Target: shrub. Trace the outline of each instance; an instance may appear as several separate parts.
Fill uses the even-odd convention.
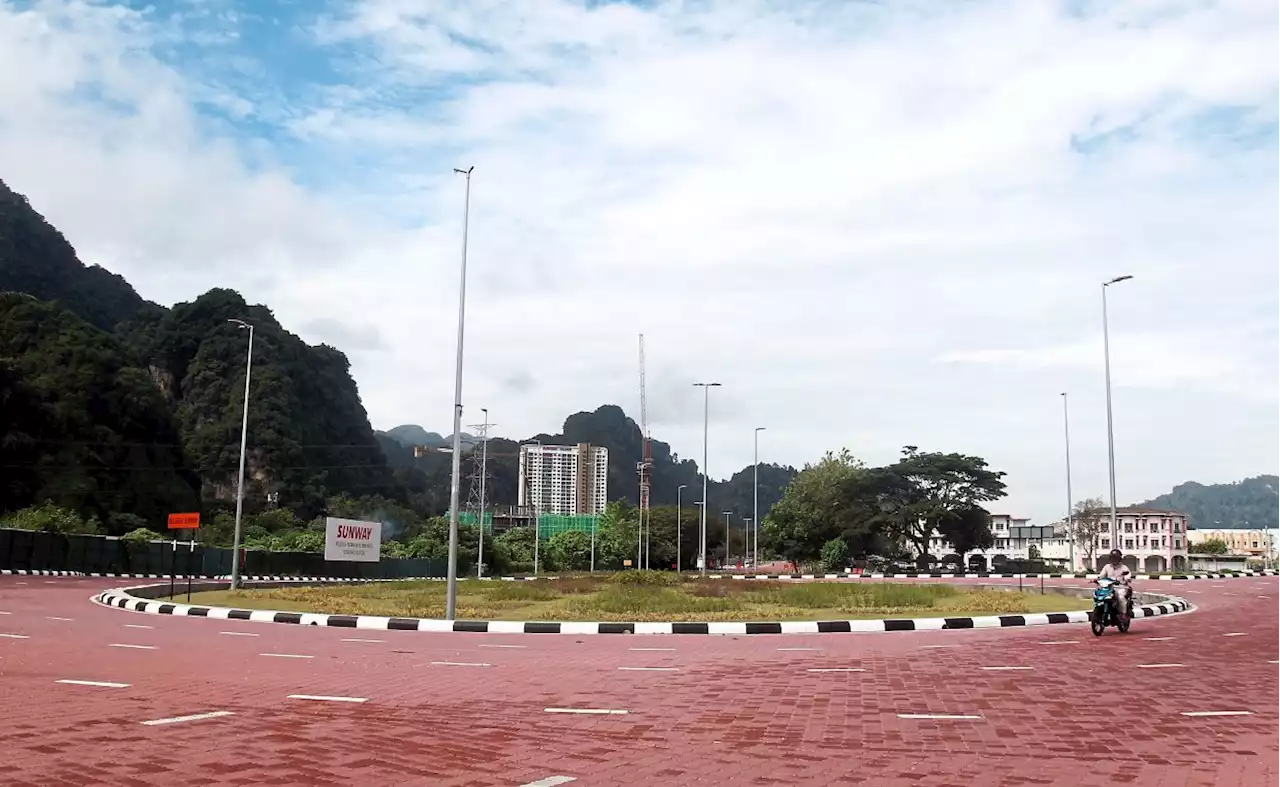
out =
[[[849,562],[849,547],[843,538],[836,538],[824,543],[820,553],[822,564],[827,571],[837,571],[846,567]]]
[[[72,510],[57,506],[49,501],[38,506],[34,506],[19,510],[0,520],[0,526],[24,530],[66,534],[97,534],[99,529],[97,520],[92,518],[86,521]]]
[[[149,529],[144,527],[131,530],[121,537],[121,539],[132,542],[141,542],[162,541],[167,540],[164,534]]]
[[[609,578],[613,584],[628,586],[673,587],[680,584],[680,579],[675,573],[649,570],[632,570],[615,573]]]

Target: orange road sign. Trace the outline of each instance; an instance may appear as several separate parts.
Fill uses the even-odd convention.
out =
[[[199,528],[200,524],[200,516],[198,512],[196,513],[172,513],[168,515],[168,529],[190,529]]]

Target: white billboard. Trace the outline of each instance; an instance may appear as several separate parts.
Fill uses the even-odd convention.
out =
[[[328,517],[326,520],[325,561],[333,561],[379,562],[380,558],[381,523]]]

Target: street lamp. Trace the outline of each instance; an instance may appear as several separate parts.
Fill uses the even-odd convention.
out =
[[[1107,314],[1107,287],[1133,278],[1133,275],[1122,275],[1102,283],[1102,309],[1104,340],[1104,355],[1106,398],[1106,411],[1108,446],[1109,487],[1110,495],[1110,540],[1112,549],[1119,548],[1117,543],[1119,538],[1117,520],[1114,443],[1110,361],[1109,350],[1109,332]]]
[[[754,545],[752,563],[757,567],[759,562],[758,553],[759,515],[758,504],[758,472],[759,468],[758,449],[758,439],[760,431],[764,431],[767,427],[756,427],[753,436],[753,517],[751,521],[754,525]]]
[[[682,492],[688,485],[679,485],[677,489],[677,553],[676,568],[677,574],[681,573],[682,566],[681,561],[681,514]]]
[[[753,518],[744,517],[744,556],[743,560],[745,569],[749,567],[747,564],[753,562],[750,558],[752,553],[750,548],[751,544],[752,526]]]
[[[700,516],[700,552],[702,560],[701,573],[705,577],[707,568],[706,542],[707,538],[707,513],[705,503],[707,499],[708,475],[707,465],[708,461],[709,402],[709,388],[722,386],[717,382],[697,382],[692,385],[704,388],[704,451],[702,471],[703,479],[703,503]]]
[[[488,421],[488,408],[480,408],[484,416],[480,480],[479,493],[479,542],[477,568],[477,578],[483,578],[483,554],[485,525],[484,520],[486,499],[485,501],[487,468],[487,453],[488,431],[490,425]]]
[[[700,509],[700,520],[702,523],[701,536],[702,534],[701,549],[699,560],[699,567],[705,577],[706,560],[705,547],[705,535],[706,531],[705,524],[705,501],[695,501],[694,505]]]
[[[1065,451],[1066,473],[1066,492],[1067,496],[1066,531],[1068,539],[1069,557],[1069,564],[1071,571],[1075,571],[1074,549],[1075,535],[1072,525],[1073,505],[1071,478],[1071,470],[1068,407],[1068,393],[1061,393],[1063,405]]]
[[[473,166],[465,170],[454,168],[455,173],[464,175],[466,182],[464,196],[464,218],[462,240],[455,373],[455,385],[450,503],[449,542],[448,548],[445,617],[449,620],[455,619],[457,588],[457,571],[461,460],[462,402],[466,284],[467,245],[469,226],[469,196]]]
[[[727,511],[723,511],[722,514],[724,516],[725,528],[725,563],[727,566],[730,562],[730,543],[731,529],[730,524],[731,512]]]
[[[248,329],[248,341],[245,389],[243,402],[242,427],[237,488],[230,587],[234,591],[240,587],[240,551],[242,527],[243,495],[245,472],[247,437],[247,426],[254,329],[253,324],[237,319],[228,319],[227,322],[235,324],[241,329]]]

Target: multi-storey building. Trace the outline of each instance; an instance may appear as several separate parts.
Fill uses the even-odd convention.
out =
[[[1276,529],[1256,528],[1220,528],[1196,528],[1188,531],[1187,536],[1192,552],[1198,552],[1196,547],[1210,540],[1219,540],[1226,543],[1229,555],[1246,555],[1250,560],[1270,565],[1276,550],[1277,534]]]
[[[607,500],[608,450],[603,447],[582,443],[570,446],[533,444],[521,445],[519,460],[519,505],[533,510],[540,514],[575,515],[593,515],[603,513]]]
[[[1124,560],[1133,570],[1149,573],[1180,569],[1187,567],[1188,542],[1187,515],[1173,510],[1131,506],[1116,509],[1117,542],[1112,544],[1109,512],[1103,512],[1103,520],[1095,538],[1097,547],[1094,567],[1100,566],[1112,548],[1119,548],[1124,554]]]

